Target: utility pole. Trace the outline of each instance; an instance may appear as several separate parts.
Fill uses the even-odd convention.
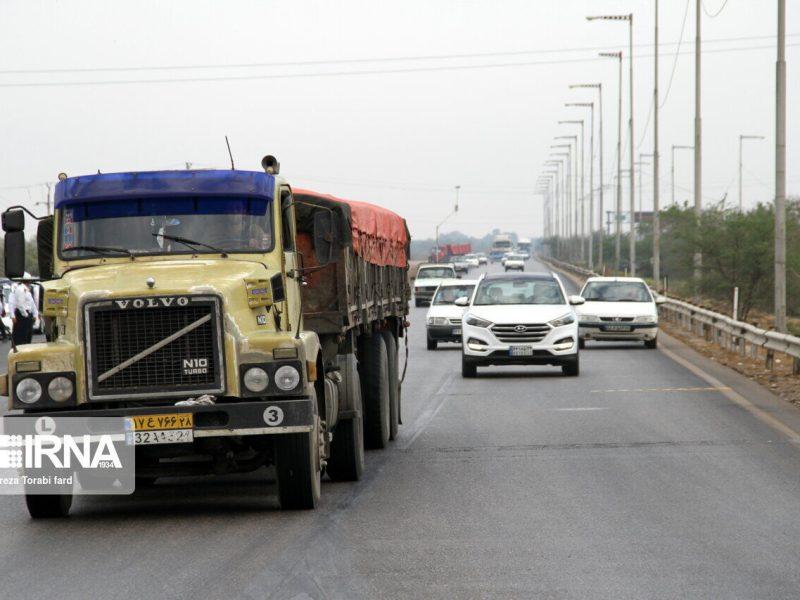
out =
[[[683,145],[672,145],[671,150],[671,197],[672,205],[675,205],[675,149],[689,149],[693,150],[695,148],[693,146]]]
[[[695,108],[694,131],[694,197],[696,225],[699,229],[702,213],[702,153],[701,112],[701,12],[702,0],[695,0],[696,4],[695,68]],[[694,255],[694,276],[696,287],[699,287],[702,265],[702,253],[696,248]]]
[[[652,220],[653,236],[652,260],[653,266],[653,277],[657,290],[660,280],[660,175],[659,152],[659,117],[658,113],[659,107],[659,95],[658,91],[659,75],[659,58],[658,0],[655,0],[654,46],[654,102],[653,106],[654,120],[653,177],[653,216]]]
[[[566,202],[567,206],[564,214],[565,220],[564,226],[565,238],[567,241],[567,246],[572,256],[572,244],[571,242],[573,221],[572,214],[575,205],[572,191],[574,183],[575,194],[577,194],[577,136],[573,136],[576,141],[576,148],[575,157],[576,165],[574,179],[573,183],[573,171],[572,164],[573,158],[572,143],[551,145],[551,149],[568,149],[568,152],[564,152],[554,156],[560,156],[564,155],[568,156],[566,182],[567,195]]]
[[[589,238],[588,261],[590,270],[593,269],[593,241],[592,237],[593,233],[594,195],[593,177],[594,155],[594,102],[573,102],[564,104],[567,107],[573,107],[590,108],[591,112],[590,157],[589,208]],[[581,243],[582,259],[586,232],[584,224],[584,215],[585,211],[583,208],[581,212],[582,226],[582,238]],[[571,88],[576,87],[595,87],[588,85],[582,85],[578,86],[570,86]],[[582,170],[582,179],[583,177],[583,168]]]
[[[776,78],[776,101],[775,204],[774,208],[775,214],[774,224],[775,228],[775,280],[774,295],[775,329],[782,333],[787,331],[786,322],[786,88],[785,31],[785,0],[778,0],[778,6]]]
[[[636,217],[636,213],[632,214],[632,219],[631,234],[634,235],[634,229],[637,223],[639,223],[638,229],[641,229],[641,221],[643,210],[642,178],[644,167],[650,165],[650,163],[642,159],[647,158],[651,158],[652,154],[639,153],[640,161],[633,163],[639,168],[638,173],[639,203],[638,220]]]
[[[438,263],[440,254],[439,237],[439,230],[442,225],[451,217],[458,212],[458,208],[460,185],[455,185],[455,204],[453,212],[449,213],[440,223],[436,225],[435,230],[435,247],[436,251],[435,262]]]
[[[615,231],[615,256],[614,269],[617,273],[620,269],[621,257],[621,226],[622,204],[621,181],[621,151],[622,139],[621,135],[622,125],[622,61],[623,53],[621,51],[612,53],[602,52],[598,54],[602,57],[615,58],[618,62],[618,110],[617,162],[616,188]],[[602,166],[601,168],[601,178],[602,176]]]
[[[739,153],[738,176],[738,190],[739,212],[743,213],[743,194],[742,187],[743,173],[742,175],[743,167],[743,152],[742,148],[743,144],[743,140],[761,140],[765,139],[764,136],[754,135],[739,135]]]
[[[580,260],[583,261],[585,254],[584,250],[585,220],[584,210],[585,198],[585,149],[584,120],[577,121],[559,121],[559,124],[579,124],[581,128],[580,139],[580,196],[580,247],[579,251],[580,255]],[[576,144],[576,161],[577,159],[577,147],[578,143],[576,134],[571,136],[556,136],[556,139],[567,139],[574,140]],[[578,214],[576,211],[576,236],[578,233]],[[576,181],[577,179],[577,168],[576,170]],[[578,196],[576,191],[576,198]]]

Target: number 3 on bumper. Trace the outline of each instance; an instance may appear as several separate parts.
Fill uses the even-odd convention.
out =
[[[264,422],[269,426],[274,427],[279,425],[283,422],[284,418],[284,413],[281,407],[273,405],[267,407],[264,411],[263,416]]]

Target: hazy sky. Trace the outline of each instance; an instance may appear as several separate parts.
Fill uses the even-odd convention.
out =
[[[407,217],[414,237],[427,237],[452,207],[455,184],[461,185],[461,211],[442,228],[481,235],[494,227],[534,236],[542,231],[541,200],[532,190],[554,135],[573,133],[556,121],[588,117],[588,110],[563,108],[563,102],[593,100],[592,90],[568,90],[569,83],[604,83],[606,172],[615,171],[617,63],[595,57],[598,49],[627,51],[627,23],[585,21],[586,14],[635,13],[635,139],[639,152],[652,153],[651,125],[644,129],[653,98],[652,1],[559,0],[473,1],[460,0],[216,1],[1,0],[0,19],[0,206],[44,200],[44,183],[59,173],[183,168],[186,160],[198,167],[228,167],[224,136],[229,135],[238,168],[257,169],[264,153],[276,154],[291,184],[384,205]],[[745,145],[745,205],[773,198],[776,0],[730,0],[716,18],[703,15],[703,71],[704,197],[737,202],[738,134],[764,134],[765,138]],[[661,112],[662,198],[669,201],[670,146],[693,143],[694,4],[691,0],[671,89]],[[787,2],[787,50],[789,90],[788,185],[790,193],[800,193],[800,123],[796,109],[800,95],[800,15],[797,2]],[[661,89],[664,102],[687,4],[684,0],[661,0]],[[692,155],[684,151],[677,162],[678,199],[691,197]],[[644,208],[652,203],[652,177],[644,172]],[[708,13],[715,14],[725,0],[704,0]]]

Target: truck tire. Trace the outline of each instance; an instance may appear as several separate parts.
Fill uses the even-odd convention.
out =
[[[73,497],[72,494],[53,495],[25,494],[25,500],[29,514],[33,519],[52,518],[63,518],[68,516],[71,506]]]
[[[389,389],[390,411],[390,440],[396,440],[399,430],[399,415],[400,389],[398,359],[398,348],[397,339],[391,331],[387,330],[381,330],[387,350]]]
[[[279,503],[283,510],[308,510],[316,508],[320,497],[321,477],[321,468],[319,459],[318,436],[320,424],[316,416],[313,431],[303,433],[281,434],[275,436],[274,444],[276,477],[278,486]]]
[[[342,376],[345,380],[347,392],[351,397],[342,399],[341,406],[347,406],[356,413],[355,417],[337,423],[330,446],[330,455],[327,462],[326,472],[332,481],[356,481],[360,479],[364,468],[364,444],[363,421],[364,417],[361,394],[361,384],[358,376],[356,358],[349,354],[348,359],[340,362]]]
[[[362,399],[364,410],[364,428],[365,448],[370,449],[384,449],[389,441],[390,431],[390,405],[387,350],[381,334],[363,335],[360,340],[359,372],[362,386]]]

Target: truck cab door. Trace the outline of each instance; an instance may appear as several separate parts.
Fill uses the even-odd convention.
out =
[[[281,216],[281,239],[283,254],[284,273],[288,274],[302,268],[302,258],[298,255],[296,243],[295,210],[290,186],[283,185],[280,190]],[[285,285],[288,314],[284,315],[285,329],[295,330],[299,319],[301,319],[300,310],[300,296],[302,292],[299,279],[285,278]]]

